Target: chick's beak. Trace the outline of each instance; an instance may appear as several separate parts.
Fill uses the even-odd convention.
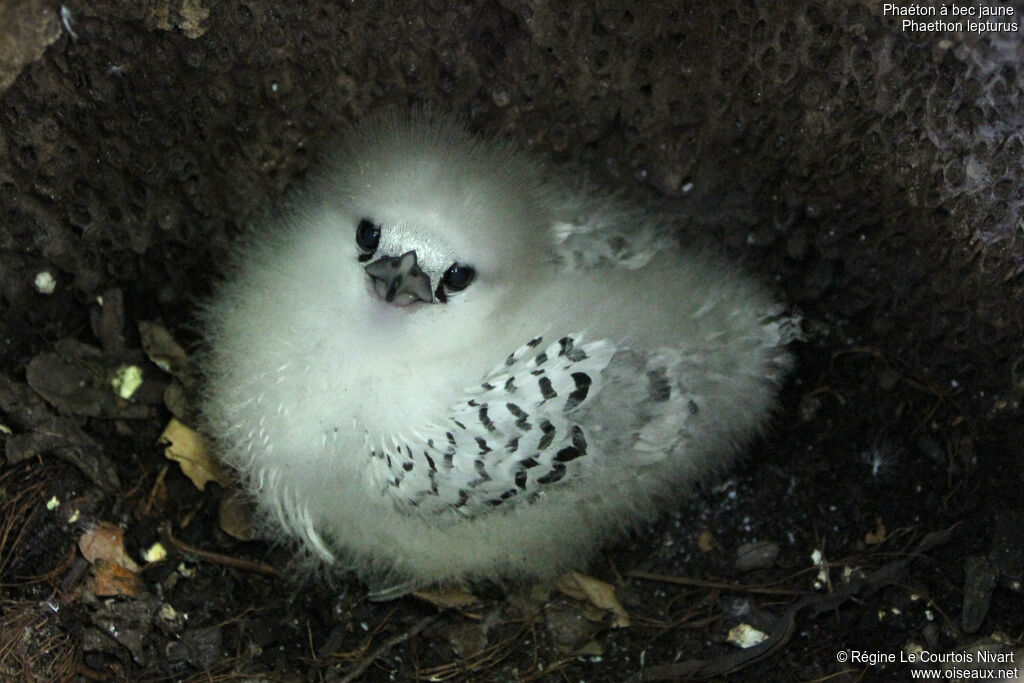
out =
[[[419,268],[415,251],[409,251],[402,255],[395,257],[384,256],[365,267],[365,271],[371,278],[375,294],[383,300],[396,306],[406,306],[417,301],[432,302],[433,298],[429,277]]]

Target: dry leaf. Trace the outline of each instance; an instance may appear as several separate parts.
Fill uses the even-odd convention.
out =
[[[486,649],[489,644],[488,633],[490,626],[486,621],[472,621],[468,622],[461,620],[457,623],[450,623],[444,626],[441,634],[458,656],[464,660],[478,655]]]
[[[90,584],[90,588],[95,595],[100,597],[125,596],[133,598],[138,596],[143,590],[143,582],[135,573],[117,563],[102,559],[98,559],[94,564]]]
[[[713,534],[709,531],[705,530],[698,535],[697,542],[698,548],[703,552],[710,552],[716,546]]]
[[[575,572],[571,572],[559,578],[556,584],[558,589],[575,599],[585,601],[600,609],[613,612],[615,616],[612,625],[617,628],[622,628],[630,626],[630,619],[626,611],[618,600],[612,585],[598,580],[593,577]]]
[[[597,640],[591,640],[578,649],[573,653],[578,657],[586,656],[593,657],[598,657],[604,654],[603,646]]]
[[[234,538],[243,541],[251,541],[257,537],[254,530],[252,511],[252,504],[248,497],[237,490],[229,495],[225,495],[221,499],[219,509],[219,525],[222,530]]]
[[[868,545],[873,545],[881,543],[886,540],[886,528],[880,517],[876,519],[876,529],[872,532],[868,532],[865,536],[865,543]]]
[[[179,379],[185,376],[189,370],[189,359],[187,353],[166,329],[161,322],[140,321],[138,325],[143,349],[149,359],[162,370]]]
[[[743,623],[732,628],[728,633],[727,640],[734,645],[746,649],[761,643],[768,639],[769,636],[763,632],[747,624]]]
[[[426,591],[415,591],[413,595],[430,603],[437,607],[444,609],[454,609],[463,608],[474,604],[479,601],[477,597],[469,593],[456,589],[452,588],[450,589],[445,589]]]
[[[86,560],[93,564],[104,561],[118,565],[132,572],[138,572],[140,568],[127,553],[124,548],[123,529],[110,523],[102,523],[97,526],[84,532],[79,539],[79,548]]]
[[[225,487],[231,486],[231,480],[214,458],[206,438],[173,417],[160,437],[159,442],[167,444],[165,450],[165,457],[178,462],[183,472],[200,491],[204,490],[207,483],[212,480]]]
[[[165,561],[168,555],[166,548],[160,542],[156,542],[147,549],[142,552],[143,559],[148,563],[155,563]]]

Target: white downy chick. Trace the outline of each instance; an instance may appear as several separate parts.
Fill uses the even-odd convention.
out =
[[[478,139],[442,116],[423,114],[377,117],[350,130],[322,177],[297,201],[297,207],[238,251],[235,266],[203,313],[209,343],[202,363],[208,384],[202,407],[226,461],[241,474],[270,528],[283,530],[325,560],[353,569],[382,595],[409,587],[463,579],[546,578],[587,563],[600,546],[666,509],[700,477],[723,466],[764,423],[792,359],[784,347],[799,334],[797,322],[755,281],[711,256],[683,254],[663,219],[550,171],[500,141]]]

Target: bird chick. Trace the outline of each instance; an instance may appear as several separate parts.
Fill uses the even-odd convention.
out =
[[[544,579],[587,563],[600,546],[666,509],[699,478],[722,467],[765,422],[792,359],[784,347],[799,334],[797,322],[753,279],[707,255],[688,255],[677,248],[667,220],[550,170],[502,142],[478,138],[440,115],[378,116],[351,129],[323,172],[285,216],[238,250],[233,267],[202,314],[209,340],[202,364],[208,382],[202,408],[226,462],[239,472],[273,534],[294,537],[323,560],[350,568],[377,590],[467,579]]]

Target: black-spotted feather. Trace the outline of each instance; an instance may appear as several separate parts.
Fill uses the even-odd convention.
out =
[[[383,460],[389,470],[387,492],[396,499],[399,509],[411,514],[454,514],[465,518],[483,514],[501,506],[514,506],[530,500],[540,490],[572,479],[581,458],[601,457],[590,444],[586,428],[572,418],[602,390],[602,374],[615,352],[615,345],[606,340],[584,343],[582,334],[572,334],[544,346],[542,337],[535,338],[512,353],[477,385],[466,390],[467,398],[451,408],[447,419],[386,452]]]

